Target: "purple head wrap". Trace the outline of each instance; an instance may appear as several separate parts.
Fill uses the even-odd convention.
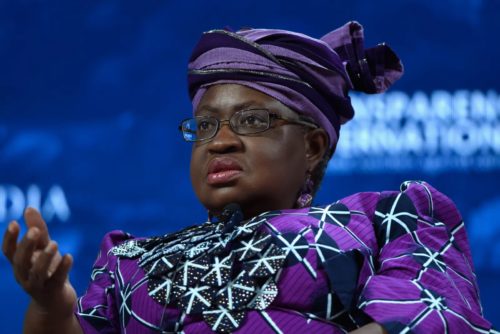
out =
[[[363,28],[359,23],[352,21],[318,39],[290,31],[267,29],[248,29],[235,32],[224,30],[213,30],[205,32],[194,49],[189,62],[188,83],[194,111],[206,90],[212,85],[226,83],[236,83],[255,89],[276,99],[298,113],[311,118],[329,134],[330,148],[334,147],[338,139],[340,127],[355,115],[348,93],[352,89],[369,93],[379,93],[384,91],[403,74],[403,66],[396,54],[384,43],[372,48],[364,49]]]

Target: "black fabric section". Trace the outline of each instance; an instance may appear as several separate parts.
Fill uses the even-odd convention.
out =
[[[374,226],[376,231],[379,248],[381,248],[387,243],[403,235],[416,230],[417,226],[417,211],[412,201],[405,193],[401,193],[400,196],[396,195],[389,197],[383,198],[376,204],[376,213],[374,219]]]
[[[356,307],[357,301],[357,284],[360,270],[364,260],[364,255],[358,250],[354,250],[339,254],[326,260],[324,267],[333,290],[346,310],[350,311]]]

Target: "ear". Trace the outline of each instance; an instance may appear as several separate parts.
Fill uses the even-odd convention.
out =
[[[318,128],[306,132],[304,136],[305,142],[305,149],[307,164],[308,171],[312,172],[316,167],[322,160],[329,148],[329,142],[328,135],[324,129]]]

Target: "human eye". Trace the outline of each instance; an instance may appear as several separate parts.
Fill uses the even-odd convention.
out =
[[[208,132],[212,131],[215,125],[213,120],[211,118],[207,117],[202,117],[204,118],[197,119],[197,131],[200,132]]]
[[[248,110],[250,111],[246,111],[242,112],[239,118],[238,123],[240,126],[252,128],[259,128],[266,127],[268,123],[268,119],[267,112],[264,110]]]

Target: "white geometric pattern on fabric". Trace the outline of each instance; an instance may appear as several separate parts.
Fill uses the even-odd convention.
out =
[[[252,298],[254,298],[256,289],[254,282],[245,271],[242,271],[236,278],[228,283],[223,289],[218,292],[217,300],[218,304],[229,310],[240,309],[249,303]]]
[[[274,278],[269,278],[261,287],[257,287],[255,299],[249,304],[258,310],[263,310],[267,308],[272,302],[276,297],[278,293],[278,289],[273,279]]]
[[[219,256],[214,256],[214,261],[211,265],[211,270],[203,277],[202,277],[201,281],[212,285],[221,286],[229,282],[233,261],[233,256],[234,255],[230,254],[221,260]]]
[[[197,309],[195,313],[199,313],[211,305],[212,301],[210,290],[211,290],[211,286],[205,286],[188,287],[187,291],[182,297],[180,302],[182,307],[186,309],[186,314],[190,314],[193,310]]]
[[[355,233],[347,226],[348,224],[342,222],[343,219],[348,223],[350,219],[351,213],[343,204],[337,202],[323,207],[314,206],[310,208],[309,213],[313,216],[318,218],[319,222],[319,228],[324,229],[327,223],[332,224],[341,228],[347,232],[355,241],[359,243],[368,250],[370,249],[359,236]]]
[[[271,275],[276,273],[281,266],[284,261],[286,257],[283,251],[279,248],[273,245],[272,245],[262,254],[260,253],[256,253],[257,259],[248,261],[244,264],[250,276],[266,276]]]
[[[317,278],[317,273],[309,262],[306,258],[307,251],[313,246],[308,243],[304,236],[304,235],[312,231],[309,227],[305,227],[297,233],[283,234],[277,230],[274,226],[270,224],[265,225],[274,232],[275,237],[278,241],[278,245],[285,253],[286,258],[288,263],[292,258],[301,263],[307,271],[313,278]],[[288,237],[288,236],[290,236],[290,241]]]
[[[218,332],[225,333],[231,332],[235,329],[239,327],[241,322],[244,318],[245,314],[243,311],[236,312],[232,312],[225,308],[220,305],[218,305],[217,309],[205,311],[203,315],[206,322],[211,325],[211,329]]]
[[[391,240],[391,236],[394,228],[393,223],[398,226],[402,228],[407,233],[411,233],[412,229],[409,228],[405,222],[400,219],[402,217],[408,217],[412,218],[416,220],[418,217],[417,215],[406,212],[401,212],[395,213],[398,204],[400,200],[403,193],[399,193],[395,199],[391,207],[390,212],[380,212],[377,210],[375,211],[375,215],[380,218],[382,218],[382,222],[381,225],[385,225],[385,241],[383,245],[385,245]]]
[[[241,261],[245,260],[253,256],[257,253],[261,252],[271,241],[271,235],[261,236],[263,235],[256,234],[249,240],[241,240],[240,242],[242,246],[233,250],[234,253],[238,256],[238,260]]]
[[[500,334],[496,330],[483,328],[462,313],[456,305],[474,311],[478,306],[473,289],[476,285],[464,238],[464,224],[456,221],[455,208],[437,192],[423,183],[416,189],[414,183],[407,183],[408,193],[369,193],[365,201],[357,202],[363,194],[323,207],[266,213],[248,221],[226,225],[216,222],[186,229],[178,233],[147,239],[137,239],[127,245],[115,243],[121,235],[106,241],[118,248],[103,253],[92,274],[94,280],[108,282],[102,288],[108,298],[112,299],[119,317],[102,317],[109,311],[100,299],[85,305],[85,311],[79,299],[77,314],[96,329],[120,326],[123,332],[141,326],[162,333],[181,333],[202,317],[212,330],[223,333],[246,329],[243,319],[251,310],[262,317],[261,323],[268,332],[283,333],[287,327],[281,328],[281,302],[277,282],[280,277],[289,279],[282,286],[297,286],[297,282],[290,282],[291,273],[301,272],[300,279],[315,285],[314,278],[321,276],[324,281],[321,298],[309,300],[319,307],[297,311],[309,325],[329,321],[348,331],[365,323],[361,312],[387,308],[395,310],[407,308],[415,313],[393,317],[378,313],[390,333],[408,333],[437,325],[446,333],[462,325],[477,333]],[[148,317],[148,313],[137,313],[132,304],[144,301],[154,308],[163,307],[162,319]],[[410,278],[391,275],[391,271],[401,265],[407,267]],[[335,268],[344,268],[345,280]],[[384,289],[392,284],[399,290]],[[356,289],[364,286],[360,297]],[[347,283],[351,276],[354,289]],[[104,262],[109,260],[113,263],[109,268]],[[269,217],[283,217],[270,222]],[[285,308],[287,315],[296,312]],[[375,211],[364,211],[365,205]],[[350,212],[346,205],[357,209]],[[357,280],[363,276],[362,286]],[[148,294],[144,293],[147,283]]]

